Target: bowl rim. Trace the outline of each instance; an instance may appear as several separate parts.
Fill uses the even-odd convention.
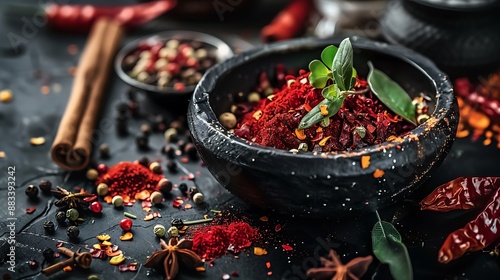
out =
[[[293,153],[289,151],[260,145],[252,143],[231,133],[221,125],[210,104],[209,96],[216,85],[216,80],[230,71],[230,70],[256,58],[278,52],[284,52],[296,49],[313,48],[330,44],[340,44],[341,38],[329,39],[305,38],[284,41],[262,46],[252,50],[244,52],[210,69],[204,75],[196,87],[190,103],[190,114],[194,115],[201,110],[208,126],[215,130],[226,139],[230,139],[232,144],[253,154],[272,153],[273,157],[280,157],[285,160],[290,158],[299,159],[337,159],[370,155],[378,152],[396,148],[401,145],[415,140],[440,123],[447,122],[446,118],[448,113],[452,110],[456,102],[451,81],[445,73],[438,69],[431,60],[409,49],[402,47],[355,36],[349,37],[354,48],[380,52],[386,55],[392,56],[402,60],[414,67],[427,77],[436,90],[436,106],[429,119],[404,135],[398,136],[396,140],[389,141],[350,151],[341,151],[317,154],[310,152]],[[193,134],[197,134],[196,129]],[[225,153],[220,153],[223,157]]]
[[[185,90],[181,91],[174,90],[172,87],[166,87],[162,89],[156,86],[143,83],[136,80],[131,77],[122,69],[121,64],[123,60],[130,52],[138,47],[141,42],[156,42],[160,40],[177,39],[192,40],[197,39],[197,41],[203,42],[209,44],[217,49],[217,54],[218,64],[232,57],[234,53],[230,46],[221,39],[209,34],[195,31],[185,30],[169,30],[150,34],[133,40],[122,47],[115,57],[114,65],[115,71],[121,80],[131,86],[147,92],[153,92],[159,94],[182,96],[192,93],[196,87],[195,85],[186,86]]]

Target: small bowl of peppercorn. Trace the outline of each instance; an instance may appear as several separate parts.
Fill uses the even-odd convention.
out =
[[[256,207],[273,210],[283,214],[316,217],[339,217],[365,214],[392,205],[412,195],[432,174],[442,162],[453,144],[458,124],[458,107],[449,78],[428,59],[406,48],[354,37],[343,46],[352,46],[352,55],[348,56],[347,48],[340,46],[340,40],[309,38],[274,43],[236,56],[210,69],[198,84],[188,108],[188,122],[193,141],[202,159],[213,176],[234,195]],[[322,70],[326,81],[329,66],[334,55],[333,67],[344,67],[345,71],[356,70],[335,78],[334,84],[337,89],[332,92],[314,86],[312,82],[314,69]],[[407,121],[387,105],[392,100],[409,105],[407,113],[416,114]],[[300,128],[308,117],[316,119],[314,125]],[[395,91],[398,98],[380,98]],[[351,64],[335,62],[339,53],[342,58]],[[335,46],[339,46],[337,54],[328,54]],[[311,68],[322,63],[318,58],[325,64],[321,67]]]
[[[124,46],[118,53],[115,60],[115,71],[124,82],[154,98],[171,101],[175,100],[184,101],[188,100],[205,71],[215,65],[233,56],[232,50],[224,41],[211,35],[193,31],[173,30],[146,36],[133,41]]]

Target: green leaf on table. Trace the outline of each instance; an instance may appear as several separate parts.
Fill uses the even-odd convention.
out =
[[[336,114],[340,109],[345,98],[343,94],[337,96],[331,100],[325,99],[309,111],[301,120],[299,124],[298,129],[300,130],[308,128],[317,123],[321,122],[325,118],[329,118]],[[324,116],[321,113],[320,105],[326,105],[327,107],[328,115]]]
[[[338,48],[332,45],[330,45],[323,50],[321,54],[321,59],[326,66],[331,69],[332,67],[334,58],[338,50]]]
[[[391,223],[379,220],[374,226],[372,230],[372,246],[374,255],[378,258],[381,263],[388,264],[392,275],[395,280],[413,280],[413,273],[410,258],[406,247],[402,242],[401,236]]]
[[[333,61],[332,71],[334,79],[338,87],[342,91],[347,91],[351,89],[351,80],[353,72],[353,51],[352,46],[349,39],[345,38],[341,43]]]
[[[398,84],[381,71],[375,68],[371,62],[367,62],[370,69],[368,76],[368,83],[372,91],[384,105],[385,105],[392,111],[411,123],[416,124],[415,109],[411,98],[405,90]]]
[[[332,100],[339,94],[338,86],[337,88],[336,84],[333,84],[327,87],[322,90],[322,95],[325,99]]]
[[[309,79],[310,84],[315,88],[324,88],[326,85],[329,79],[331,79],[331,73],[329,69],[325,66],[325,64],[318,60],[314,60],[309,63],[309,68],[311,72],[308,79]]]

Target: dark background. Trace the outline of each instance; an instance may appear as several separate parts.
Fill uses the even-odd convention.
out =
[[[168,226],[171,218],[197,219],[212,209],[224,210],[224,217],[234,220],[245,219],[260,230],[263,238],[255,244],[267,249],[268,256],[254,256],[251,249],[240,254],[237,260],[230,253],[217,261],[203,273],[191,273],[181,268],[177,279],[219,279],[223,273],[239,272],[239,279],[304,279],[302,275],[308,267],[319,266],[318,257],[326,255],[326,248],[334,247],[345,263],[355,257],[371,254],[370,229],[376,221],[375,215],[342,219],[307,219],[291,216],[282,216],[252,208],[234,197],[222,188],[199,162],[183,164],[190,172],[201,172],[194,182],[187,182],[189,186],[196,184],[205,195],[206,204],[184,211],[171,207],[172,198],[167,198],[164,208],[154,210],[162,213],[162,218],[147,222],[142,220],[144,213],[139,203],[124,210],[138,215],[133,228],[134,238],[133,242],[122,242],[118,239],[122,232],[118,225],[123,213],[104,203],[103,214],[98,216],[88,214],[82,226],[79,241],[69,241],[63,225],[58,225],[55,234],[45,235],[42,225],[45,220],[53,220],[56,207],[52,204],[54,198],[42,194],[37,202],[29,201],[24,193],[28,184],[38,184],[40,179],[47,179],[68,189],[78,186],[93,192],[93,186],[79,173],[65,173],[51,161],[49,151],[70,92],[73,78],[68,72],[69,68],[77,65],[86,37],[82,35],[56,33],[46,27],[38,28],[27,37],[22,47],[14,51],[7,36],[11,31],[21,36],[25,23],[6,8],[10,4],[34,5],[42,1],[0,1],[0,89],[11,89],[15,99],[10,103],[0,105],[0,151],[6,152],[6,158],[0,158],[0,194],[2,206],[0,212],[0,274],[4,274],[8,266],[3,258],[9,251],[7,221],[7,167],[16,167],[16,242],[16,273],[12,275],[12,279],[47,278],[40,273],[40,265],[32,271],[26,261],[33,260],[43,263],[42,251],[46,246],[55,250],[57,241],[63,241],[65,246],[73,249],[89,247],[98,242],[95,236],[101,233],[110,233],[112,242],[120,246],[127,258],[126,263],[136,262],[143,263],[150,254],[159,248],[158,240],[152,233],[153,226],[158,223]],[[448,234],[475,217],[477,212],[434,213],[420,212],[415,204],[438,185],[460,176],[500,176],[499,162],[500,152],[495,143],[485,148],[481,140],[474,142],[468,138],[457,140],[443,165],[417,193],[403,202],[381,212],[382,219],[394,222],[409,250],[416,279],[500,279],[500,259],[489,256],[489,250],[469,254],[447,265],[437,263],[437,251]],[[167,14],[140,29],[127,34],[123,44],[141,36],[165,30],[180,29],[202,31],[220,37],[236,48],[245,49],[260,44],[259,35],[260,28],[269,22],[286,1],[253,1],[249,4],[236,7],[234,11],[225,13],[222,22],[213,10],[208,19],[177,16]],[[102,131],[103,138],[96,144],[109,143],[112,157],[108,160],[95,159],[111,166],[120,161],[133,161],[145,155],[152,159],[164,159],[159,150],[164,145],[163,134],[154,134],[150,140],[151,152],[141,152],[136,149],[133,136],[139,131],[139,126],[148,120],[144,118],[130,120],[129,137],[119,137],[113,127]],[[138,272],[120,272],[106,261],[94,259],[92,266],[88,271],[77,269],[70,273],[58,273],[51,278],[58,279],[70,278],[84,279],[91,274],[97,274],[103,279],[162,279],[162,274],[141,266]],[[102,111],[102,120],[113,119],[115,103],[125,100],[128,87],[113,74],[108,86],[108,96]],[[143,98],[140,103],[141,112],[153,115],[163,114],[172,120],[183,114],[172,113],[171,104],[162,104]],[[364,279],[388,279],[388,268],[374,261]],[[171,174],[165,170],[164,174],[176,184],[182,182],[183,173]],[[30,137],[45,137],[46,143],[41,146],[30,146]],[[79,51],[77,55],[70,55],[66,48],[71,44],[77,44]],[[32,215],[25,214],[25,209],[34,205],[38,208]],[[45,84],[52,89],[48,95],[42,95],[41,88]],[[281,244],[290,244],[295,250],[285,253]],[[71,1],[71,3],[100,3],[104,1]],[[269,218],[268,223],[258,220],[263,214]],[[133,3],[138,1],[111,1],[122,4]],[[279,224],[283,230],[275,232],[274,227]],[[172,192],[174,197],[181,194],[175,188]],[[54,84],[60,84],[60,92],[55,91]],[[267,269],[265,263],[271,261],[271,268]]]

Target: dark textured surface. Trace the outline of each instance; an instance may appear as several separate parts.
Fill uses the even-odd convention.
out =
[[[303,274],[306,268],[319,265],[318,257],[326,255],[326,248],[334,247],[345,263],[353,257],[371,253],[370,230],[376,219],[375,214],[345,219],[305,219],[262,212],[248,206],[225,191],[199,163],[186,164],[186,168],[191,172],[201,171],[196,181],[206,198],[207,205],[184,211],[170,207],[172,198],[168,198],[164,208],[160,210],[164,218],[149,222],[141,221],[143,212],[138,204],[125,210],[140,216],[134,223],[134,240],[128,243],[117,240],[122,233],[118,226],[122,213],[105,204],[103,214],[99,216],[88,214],[82,227],[79,241],[69,241],[65,232],[66,227],[56,224],[56,233],[48,235],[43,232],[43,222],[47,219],[54,220],[53,198],[42,194],[38,202],[29,201],[24,193],[27,185],[46,179],[70,189],[77,185],[90,191],[93,187],[79,173],[65,174],[50,161],[49,149],[67,101],[73,78],[67,72],[69,66],[76,65],[78,57],[67,54],[66,49],[69,44],[78,44],[80,51],[86,39],[82,36],[58,35],[43,27],[27,44],[25,53],[0,57],[0,89],[11,88],[14,94],[14,102],[0,105],[0,150],[7,154],[0,162],[0,275],[4,275],[8,266],[4,258],[8,250],[7,207],[7,166],[16,166],[16,272],[12,279],[48,279],[39,273],[40,269],[31,270],[26,262],[33,259],[43,263],[42,251],[46,246],[55,250],[57,241],[63,241],[66,247],[74,249],[98,243],[94,236],[103,232],[108,232],[124,252],[128,263],[135,262],[143,263],[148,255],[159,248],[158,241],[152,234],[152,228],[157,222],[167,225],[171,217],[180,217],[188,220],[199,217],[209,209],[227,210],[235,217],[245,217],[262,232],[264,239],[257,244],[266,248],[270,254],[260,257],[254,256],[251,251],[240,254],[240,260],[229,255],[218,260],[202,274],[186,273],[183,268],[176,279],[220,279],[222,274],[238,270],[240,276],[232,279],[304,279]],[[483,147],[480,142],[464,139],[456,141],[444,163],[430,180],[407,201],[383,211],[382,218],[390,222],[396,213],[395,223],[409,249],[415,273],[415,279],[500,279],[499,260],[491,257],[485,252],[472,253],[446,266],[437,263],[437,250],[448,233],[465,224],[466,220],[474,217],[474,213],[465,214],[461,212],[444,214],[417,211],[414,204],[438,185],[459,176],[500,176],[498,167],[500,152],[495,146]],[[144,153],[136,150],[133,137],[145,119],[130,121],[131,137],[117,137],[114,126],[103,132],[103,137],[97,143],[110,143],[112,157],[104,162],[112,164],[122,160],[134,160],[143,155],[156,159],[164,159],[159,150],[163,144],[163,135],[156,134],[149,140],[154,150]],[[159,21],[127,36],[127,42],[140,36],[166,29],[183,27],[218,34],[237,32],[256,42],[258,27],[265,18],[255,23],[253,28],[244,28],[242,24],[223,24],[219,22],[204,25],[166,21]],[[143,267],[136,273],[119,271],[107,261],[94,260],[90,271],[76,269],[72,272],[55,274],[51,279],[85,279],[90,274],[98,274],[103,279],[163,279],[161,274]],[[125,99],[126,86],[114,74],[108,88],[110,93],[103,110],[102,120],[113,118],[115,112],[112,108],[117,101]],[[156,102],[145,99],[140,102],[142,112],[169,114],[169,110]],[[388,279],[388,269],[374,262],[364,279],[371,279],[376,271],[375,279]],[[61,84],[61,92],[42,95],[39,90],[44,83],[53,86],[54,82]],[[2,38],[9,31],[21,33],[22,23],[1,24]],[[34,147],[29,144],[29,137],[42,136],[48,141],[42,146]],[[164,173],[175,183],[180,183],[182,174]],[[281,247],[284,242],[294,246],[293,252],[284,252]],[[25,214],[25,209],[34,205],[38,208],[32,215]],[[0,47],[11,49],[7,40],[0,40]],[[36,78],[34,69],[42,69],[42,78]],[[269,216],[269,223],[257,219],[263,215]],[[273,230],[278,223],[283,229],[277,233]],[[266,268],[267,261],[271,262],[271,269]],[[271,276],[266,276],[269,269],[273,272]],[[180,195],[175,189],[172,195]]]
[[[210,70],[196,89],[188,113],[188,120],[195,143],[208,167],[220,182],[237,196],[254,205],[264,208],[272,208],[281,213],[291,213],[304,216],[340,216],[372,212],[401,200],[416,190],[440,164],[451,148],[458,122],[458,110],[449,79],[429,61],[408,50],[357,38],[351,38],[355,54],[354,65],[362,76],[367,76],[366,62],[370,61],[404,87],[414,98],[421,92],[431,97],[435,109],[429,121],[410,132],[399,141],[388,142],[354,151],[341,152],[324,156],[307,153],[293,154],[289,152],[252,145],[227,132],[217,121],[217,116],[230,110],[230,102],[239,91],[249,93],[254,81],[258,79],[260,71],[266,71],[271,78],[276,64],[284,64],[286,69],[302,69],[324,49],[331,41],[304,39],[269,46],[232,59]],[[369,156],[371,164],[365,169],[360,166],[361,156]],[[377,180],[373,175],[376,169],[385,170],[385,175]]]

